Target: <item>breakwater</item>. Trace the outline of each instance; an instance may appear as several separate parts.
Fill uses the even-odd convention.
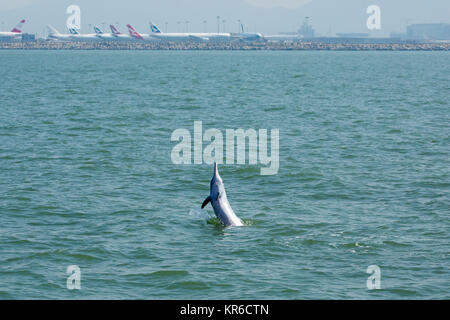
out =
[[[406,42],[398,43],[345,43],[309,42],[230,42],[223,43],[181,42],[150,42],[146,43],[132,42],[128,43],[112,42],[63,42],[41,41],[33,42],[10,42],[0,43],[0,49],[22,49],[27,50],[31,49],[48,50],[316,50],[339,51],[450,51],[450,43],[410,43]]]

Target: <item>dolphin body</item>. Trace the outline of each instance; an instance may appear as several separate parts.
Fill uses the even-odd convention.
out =
[[[227,199],[225,188],[222,179],[219,174],[218,169],[217,163],[215,161],[214,166],[214,174],[211,180],[210,185],[210,194],[204,201],[201,207],[202,209],[210,202],[218,219],[226,226],[243,226],[242,220],[238,218],[232,209]]]

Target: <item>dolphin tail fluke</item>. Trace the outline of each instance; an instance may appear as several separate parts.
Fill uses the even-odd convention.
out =
[[[209,195],[204,201],[202,204],[201,209],[203,209],[210,201],[211,203],[211,198]]]

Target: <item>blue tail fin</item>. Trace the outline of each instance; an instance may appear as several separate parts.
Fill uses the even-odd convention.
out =
[[[103,34],[103,32],[98,26],[94,26],[94,30],[96,34]]]
[[[161,33],[160,29],[155,25],[154,24],[150,22],[150,28],[152,33]]]

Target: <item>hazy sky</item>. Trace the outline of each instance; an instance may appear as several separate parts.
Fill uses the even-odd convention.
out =
[[[9,30],[22,18],[28,19],[24,32],[41,34],[47,24],[51,24],[62,32],[66,32],[65,23],[67,19],[66,9],[71,3],[81,6],[82,33],[91,32],[89,24],[107,25],[118,22],[121,30],[125,32],[125,24],[129,23],[142,33],[149,33],[148,21],[152,21],[164,31],[167,22],[167,32],[177,32],[177,21],[180,21],[180,31],[184,31],[187,20],[190,32],[203,32],[205,19],[207,31],[212,32],[217,31],[217,15],[224,19],[226,31],[236,32],[238,28],[237,20],[242,20],[249,31],[256,31],[268,34],[297,30],[306,16],[310,16],[310,22],[320,35],[330,35],[340,32],[368,32],[366,25],[367,18],[366,9],[369,5],[375,4],[381,7],[381,30],[370,34],[386,37],[391,32],[405,32],[406,25],[412,23],[428,23],[439,22],[450,23],[450,0],[221,0],[69,0],[0,0],[0,15],[1,29]],[[221,32],[224,25],[221,21]]]

